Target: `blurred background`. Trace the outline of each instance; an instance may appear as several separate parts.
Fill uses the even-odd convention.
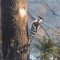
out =
[[[33,22],[35,19],[38,19],[38,16],[40,16],[43,17],[44,19],[43,23],[41,24],[41,26],[39,27],[38,31],[35,37],[32,41],[32,43],[31,43],[31,49],[30,49],[30,58],[31,58],[31,60],[40,60],[39,58],[36,58],[36,57],[40,57],[41,56],[41,51],[39,51],[39,49],[38,49],[41,44],[39,45],[38,38],[40,40],[40,42],[43,41],[47,39],[44,39],[43,37],[45,36],[46,38],[50,38],[56,45],[57,46],[58,50],[60,49],[60,7],[59,6],[60,6],[60,0],[28,0],[28,26],[29,26],[29,32],[31,28],[31,26]],[[33,45],[33,44],[38,44],[37,49],[36,49],[36,46]],[[57,53],[58,56],[59,52]],[[43,39],[42,39],[43,38]],[[43,39],[44,39],[44,40]],[[53,40],[52,39],[53,39]],[[55,51],[55,50],[54,50]],[[42,59],[41,60],[42,60]],[[57,60],[57,59],[56,60]]]
[[[40,59],[41,55],[41,51],[39,51],[39,49],[34,48],[37,47],[33,45],[35,44],[39,44],[38,39],[41,41],[39,42],[44,41],[44,37],[46,37],[45,41],[46,40],[50,38],[52,41],[53,39],[53,41],[56,45],[58,49],[59,51],[60,48],[60,0],[27,0],[28,6],[28,30],[30,33],[31,27],[31,26],[34,20],[39,18],[37,17],[40,16],[44,18],[44,20],[40,27],[39,27],[38,31],[36,35],[32,41],[30,48],[30,59],[33,60],[40,60],[41,58]],[[1,0],[0,1],[0,60],[2,60],[2,56],[1,45],[2,44],[1,39],[2,41],[1,36]],[[59,55],[60,53],[58,50],[58,53],[55,55]]]
[[[2,47],[1,46],[2,43],[1,39],[2,41],[1,36],[1,0],[0,1],[0,60],[2,60],[2,53],[1,49]]]

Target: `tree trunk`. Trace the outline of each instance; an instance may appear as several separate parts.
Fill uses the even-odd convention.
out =
[[[60,57],[57,57],[58,60],[60,60]]]
[[[2,46],[3,56],[5,60],[7,57],[12,60],[17,60],[17,58],[20,58],[18,60],[29,60],[29,52],[28,43],[27,30],[27,4],[26,0],[1,0],[2,5],[1,3],[2,11]],[[26,13],[25,16],[21,16],[20,11],[21,13],[20,8],[24,9]],[[23,11],[22,14],[24,13]]]
[[[13,2],[15,2],[14,6],[15,12],[14,10],[15,15],[14,13],[14,18],[15,24],[17,28],[16,33],[18,35],[15,35],[15,41],[19,40],[18,41],[18,47],[16,48],[20,58],[18,59],[23,60],[28,60],[29,55],[28,57],[29,53],[28,48],[27,44],[28,46],[27,42],[28,44],[27,32],[27,5],[26,0],[19,0],[21,1],[17,0],[15,1]],[[20,9],[24,9],[26,13],[26,15],[23,17],[21,17],[20,10]],[[15,46],[17,46],[16,43]],[[23,13],[23,12],[22,11],[22,13]]]
[[[2,23],[2,47],[3,57],[5,60],[8,55],[8,49],[9,51],[11,47],[10,46],[12,37],[14,33],[13,23],[12,19],[14,18],[10,15],[13,14],[11,12],[12,0],[1,0],[1,11]],[[11,54],[11,56],[12,56],[12,55]]]

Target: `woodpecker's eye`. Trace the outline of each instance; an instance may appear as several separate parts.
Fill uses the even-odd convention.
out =
[[[43,17],[40,17],[40,19],[43,19]]]

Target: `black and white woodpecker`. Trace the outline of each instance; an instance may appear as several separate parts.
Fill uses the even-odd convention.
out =
[[[29,44],[30,44],[34,36],[35,36],[40,25],[40,23],[44,22],[43,21],[43,18],[39,16],[38,15],[38,19],[34,20],[31,27],[30,37]]]

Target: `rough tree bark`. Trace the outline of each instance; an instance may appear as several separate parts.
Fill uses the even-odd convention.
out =
[[[27,30],[27,1],[25,0],[1,0],[2,5],[1,3],[1,5],[2,9],[1,7],[2,14],[1,12],[2,18],[2,44],[3,58],[6,59],[7,57],[12,60],[17,60],[17,59],[17,55],[19,59],[18,60],[29,60],[29,52],[28,43]],[[20,8],[24,8],[25,12],[26,10],[26,15],[23,17],[21,17],[20,12],[19,14]]]
[[[18,53],[20,56],[20,58],[18,59],[23,60],[28,60],[29,55],[28,57],[29,51],[28,50],[28,46],[26,46],[28,42],[27,34],[27,4],[26,0],[15,0],[14,3],[15,1],[14,6],[14,22],[17,28],[16,33],[18,35],[15,35],[15,41],[19,40],[18,41],[18,47],[16,48]],[[19,12],[21,8],[25,8],[24,9],[26,13],[26,15],[23,17],[21,17],[21,14]],[[17,46],[15,43],[15,48]],[[22,13],[23,13],[23,12],[22,11]],[[17,39],[16,40],[16,38],[17,38]]]

